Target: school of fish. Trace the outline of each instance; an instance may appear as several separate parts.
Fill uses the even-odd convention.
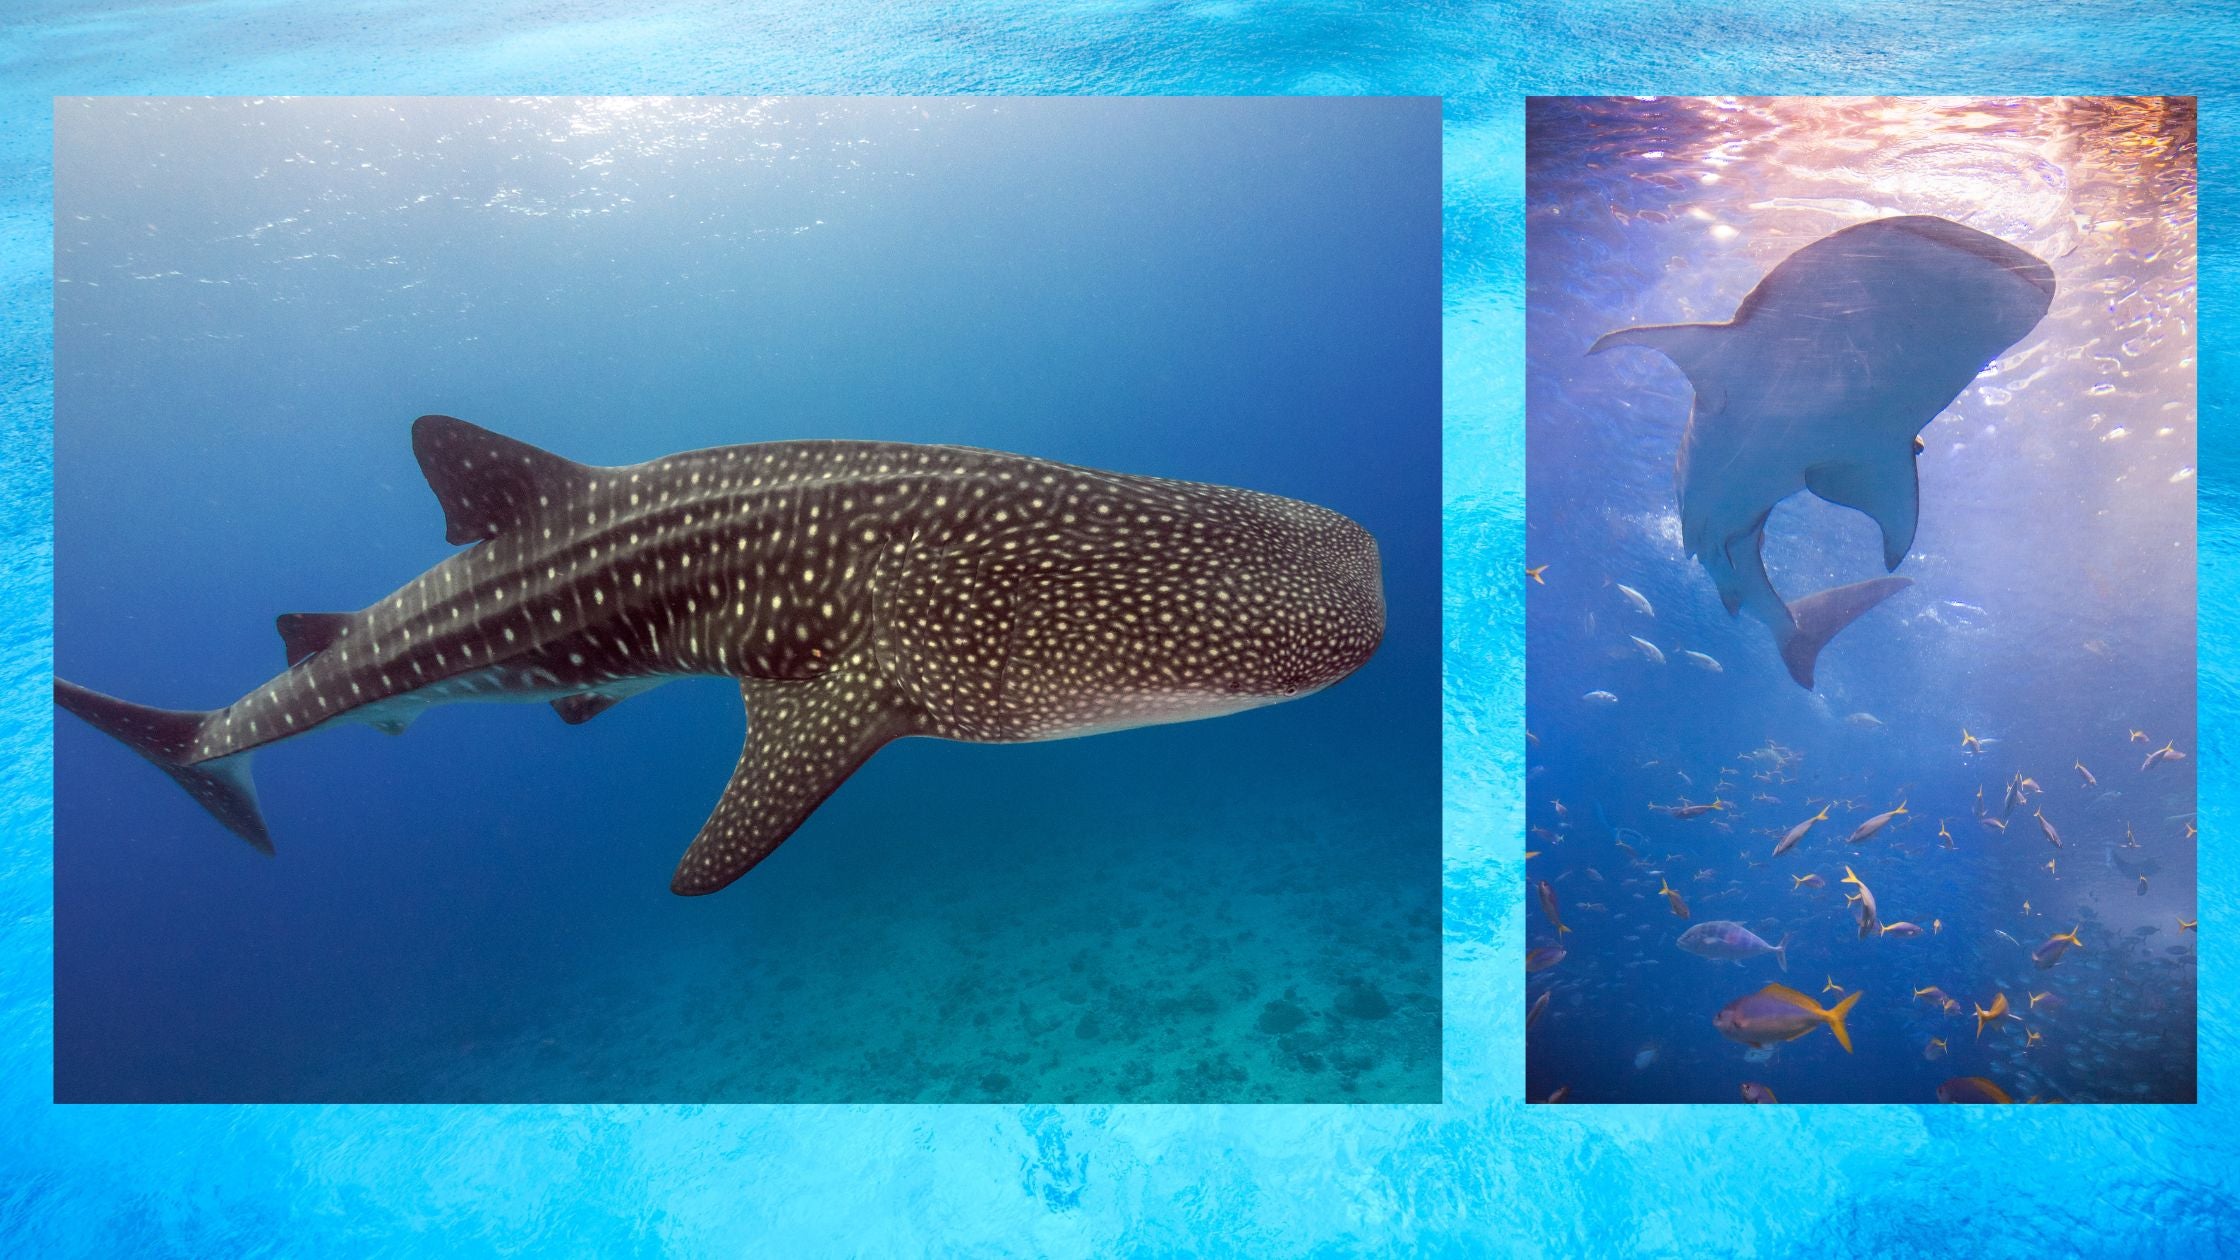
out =
[[[2052,792],[2026,767],[2005,765],[2002,739],[1960,728],[1947,769],[1980,780],[1971,797],[1924,790],[1922,781],[1877,786],[1873,770],[1813,766],[1804,752],[1770,739],[1714,767],[1651,757],[1624,778],[1669,786],[1654,799],[1530,800],[1528,858],[1539,914],[1529,917],[1528,1028],[1616,1018],[1621,1007],[1658,988],[1658,968],[1718,968],[1730,997],[1682,1017],[1703,1020],[1734,1049],[1727,1099],[1776,1103],[1774,1087],[1756,1078],[1782,1054],[1815,1053],[1818,1072],[1839,1075],[1865,1017],[1879,1038],[1903,1037],[1923,1062],[1955,1061],[1933,1098],[1941,1102],[2124,1101],[2127,1091],[2101,1088],[2120,1055],[2166,1053],[2156,1018],[2175,997],[2135,980],[2161,966],[2193,967],[2197,915],[2110,936],[2086,899],[2065,887],[2061,862],[2104,862],[2145,896],[2157,846],[2193,845],[2198,833],[2193,814],[2132,819],[2125,786],[2143,801],[2151,784],[2095,775],[2084,758],[2120,761],[2123,746],[2150,748],[2133,774],[2148,780],[2187,753],[2127,726],[2078,757]],[[1949,888],[1967,886],[1969,849],[1994,845],[2018,854],[2037,844],[2047,859],[2022,887],[1983,886],[1917,903],[1922,863]],[[1868,992],[1837,982],[1838,972],[1907,970],[1909,949],[1921,960],[1912,992]],[[1642,1043],[1631,1062],[1636,1076],[1676,1058],[1677,1038]],[[1790,985],[1791,949],[1802,947],[1814,972],[1833,966],[1816,993]],[[1668,651],[1629,631],[1633,651],[1656,666],[1705,655],[1675,645]],[[1653,619],[1652,603],[1631,585],[1612,583],[1625,611]],[[1540,1101],[1600,1101],[1571,1080],[1539,1096]],[[1890,725],[1871,713],[1851,713],[1844,724],[1880,737]],[[1784,1084],[1791,1101],[1843,1101],[1840,1089],[1818,1096]],[[1613,814],[1640,816],[1657,835],[1608,823]],[[1965,968],[1925,961],[1957,953],[1971,960]],[[1960,948],[1931,954],[1918,943],[1926,937]],[[1878,886],[1910,889],[1904,900],[1878,896]],[[1616,692],[1596,691],[1588,702],[1616,706]]]

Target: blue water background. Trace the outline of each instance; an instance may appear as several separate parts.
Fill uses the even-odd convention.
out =
[[[322,12],[256,7],[119,12],[60,2],[24,8],[9,34],[7,265],[10,583],[10,741],[22,773],[9,802],[4,908],[10,1246],[73,1254],[414,1250],[458,1252],[708,1249],[911,1255],[947,1239],[991,1254],[1226,1253],[1936,1253],[1988,1215],[1998,1228],[1965,1233],[1980,1255],[2205,1254],[2234,1247],[2234,1005],[2232,851],[2204,846],[2200,1099],[2195,1107],[2022,1109],[1970,1114],[1927,1108],[1523,1107],[1523,512],[1523,108],[1525,92],[1766,91],[2196,90],[2203,94],[2203,751],[2199,766],[2212,836],[2229,816],[2235,659],[2221,646],[2240,604],[2231,573],[2237,510],[2222,476],[2232,380],[2229,320],[2233,67],[2240,45],[2218,5],[1642,6],[1199,6],[1020,11],[996,5],[915,13],[795,4],[742,23],[731,6],[671,4],[654,11],[372,2]],[[52,1108],[46,515],[51,241],[48,97],[71,92],[266,91],[338,92],[545,90],[1404,91],[1446,94],[1446,1102],[1399,1108]]]
[[[277,670],[273,612],[363,607],[449,552],[408,444],[411,416],[446,411],[597,465],[734,442],[827,437],[953,443],[1274,491],[1341,509],[1381,540],[1389,611],[1386,643],[1347,687],[1225,721],[999,749],[911,739],[882,752],[767,864],[717,898],[678,900],[666,878],[736,761],[742,719],[729,682],[676,684],[574,729],[539,705],[449,706],[398,738],[338,727],[255,758],[275,861],[228,839],[166,780],[87,727],[57,732],[56,1093],[65,1100],[920,1101],[1425,1101],[1438,1097],[1437,466],[1438,117],[1433,100],[1042,101],[67,101],[58,106],[57,669],[71,679],[164,707],[215,708]]]
[[[1536,100],[1529,107],[1528,562],[1548,567],[1529,598],[1529,871],[1566,905],[1568,957],[1529,986],[1554,996],[1532,1033],[1526,1092],[1540,1099],[1567,1083],[1574,1101],[1736,1101],[1743,1079],[1768,1084],[1783,1101],[1928,1101],[1947,1078],[1981,1074],[2021,1098],[2185,1102],[2195,1098],[2195,936],[2194,782],[2195,228],[2193,121],[2189,102]],[[1656,354],[1583,353],[1600,334],[1632,324],[1724,319],[1772,264],[1842,226],[1891,213],[1944,214],[2048,259],[2060,289],[2047,316],[1922,432],[1920,526],[1900,573],[1916,581],[1824,649],[1812,692],[1790,681],[1762,624],[1725,614],[1709,577],[1682,551],[1672,461],[1691,402],[1686,378]],[[1880,536],[1866,516],[1799,496],[1769,518],[1764,556],[1788,598],[1882,573]],[[1752,1062],[1710,1023],[1720,1007],[1776,978],[1832,1004],[1854,989],[1853,1056],[1819,1035]],[[1788,954],[1739,967],[1686,955],[1673,942],[1692,922],[1739,921]],[[1916,922],[1924,937],[1860,939],[1838,883],[1851,869],[1874,891],[1883,923]],[[1966,1013],[2003,990],[2025,1016],[1978,1040]],[[2042,971],[2028,950],[2075,927],[2086,946]],[[1779,860],[1773,844],[1830,799],[1829,817]],[[1904,802],[1909,811],[1862,845],[1844,843],[1855,826]],[[2003,788],[2019,772],[2044,789],[2008,812]],[[1723,809],[1684,820],[1657,808],[1718,796]],[[1670,912],[1662,880],[1692,903],[1689,921]],[[1531,942],[1553,943],[1557,930],[1535,908]],[[1960,1005],[1949,1014],[1913,991],[1934,986]],[[2189,759],[2140,768],[2167,741]],[[1640,590],[1654,612],[1636,609],[1615,584]],[[2064,839],[2058,850],[2040,834],[2041,812]]]

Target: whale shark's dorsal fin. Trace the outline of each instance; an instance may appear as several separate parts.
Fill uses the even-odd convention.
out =
[[[287,613],[277,616],[276,625],[282,640],[288,664],[295,665],[324,649],[348,632],[356,617],[348,613]]]
[[[733,776],[708,820],[683,856],[672,878],[671,890],[681,895],[701,895],[722,889],[767,856],[856,769],[885,743],[911,731],[913,725],[886,681],[870,671],[841,668],[807,680],[744,680],[741,689],[748,716],[745,745]]]
[[[1882,532],[1886,571],[1895,570],[1910,549],[1917,530],[1919,505],[1918,475],[1914,453],[1909,447],[1870,461],[1817,464],[1804,470],[1805,485],[1817,496],[1832,503],[1857,510],[1875,520]]]
[[[483,541],[515,527],[546,500],[569,491],[589,477],[589,467],[449,416],[425,415],[414,422],[412,434],[415,455],[446,516],[446,539],[455,545]]]

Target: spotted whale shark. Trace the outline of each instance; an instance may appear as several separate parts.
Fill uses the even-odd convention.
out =
[[[1744,299],[1728,322],[1633,327],[1606,334],[1587,353],[1635,345],[1660,351],[1686,374],[1694,393],[1693,410],[1676,455],[1676,482],[1685,551],[1704,565],[1730,614],[1745,610],[1769,627],[1793,680],[1811,689],[1819,652],[1837,632],[1911,582],[1885,576],[1786,601],[1775,591],[1762,559],[1763,528],[1775,504],[1801,490],[1872,517],[1882,530],[1885,570],[1894,571],[1911,548],[1917,527],[1919,434],[1992,360],[2030,333],[2048,311],[2056,286],[2047,264],[1999,238],[1935,216],[1902,216],[1857,224],[1807,245],[1779,263]]]
[[[766,857],[883,744],[908,735],[987,743],[1039,741],[1226,714],[1310,694],[1347,676],[1372,656],[1385,628],[1379,556],[1373,537],[1348,517],[1308,503],[1238,488],[1106,472],[967,447],[838,441],[777,442],[693,451],[622,468],[583,465],[452,417],[423,416],[412,427],[414,453],[445,514],[447,541],[465,548],[361,611],[280,615],[287,669],[220,710],[146,708],[56,678],[57,704],[123,742],[177,780],[224,826],[269,855],[273,850],[248,770],[255,749],[336,723],[361,722],[395,733],[430,706],[459,701],[546,701],[570,724],[677,677],[712,674],[738,680],[747,716],[746,742],[729,784],[673,874],[672,891],[688,896],[720,890]]]

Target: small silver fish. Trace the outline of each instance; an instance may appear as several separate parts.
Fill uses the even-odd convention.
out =
[[[1676,943],[1681,950],[1709,959],[1740,963],[1759,956],[1773,954],[1782,971],[1787,971],[1786,950],[1789,937],[1784,935],[1780,944],[1771,946],[1741,923],[1725,920],[1712,920],[1696,924],[1681,935]]]

